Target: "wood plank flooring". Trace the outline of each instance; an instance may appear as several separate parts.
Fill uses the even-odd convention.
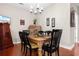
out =
[[[0,56],[25,56],[25,54],[22,50],[21,52],[21,45],[19,44],[15,44],[14,47],[11,47],[6,49],[2,51],[0,51]],[[73,56],[73,55],[72,51],[68,50],[69,49],[60,48],[60,56]],[[32,56],[38,56],[38,52],[37,54],[38,51],[32,51]],[[27,56],[31,56],[29,54],[29,50],[27,53]]]
[[[79,43],[76,43],[74,49],[74,54],[75,56],[79,56]]]
[[[17,44],[15,45],[13,46],[15,47],[11,47],[6,49],[2,51],[0,51],[0,56],[25,56],[25,54],[23,50],[21,52],[21,44]],[[32,51],[32,55],[35,56],[37,56],[37,51]],[[27,56],[29,56],[29,50],[27,53]]]

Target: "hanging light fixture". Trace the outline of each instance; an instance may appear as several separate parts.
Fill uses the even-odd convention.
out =
[[[36,7],[32,6],[30,8],[30,13],[39,14],[40,14],[44,11],[43,7],[40,7],[38,3]]]

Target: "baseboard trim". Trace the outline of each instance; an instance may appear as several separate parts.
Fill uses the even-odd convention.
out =
[[[72,46],[68,46],[60,45],[60,47],[67,49],[72,50],[75,45],[73,44]]]
[[[13,42],[13,44],[18,44],[22,42],[20,42]]]
[[[75,42],[78,43],[79,43],[79,41]]]

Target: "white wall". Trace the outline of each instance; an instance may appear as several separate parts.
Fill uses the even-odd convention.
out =
[[[62,38],[61,36],[61,41],[60,45],[66,47],[70,48],[70,46],[71,48],[74,43],[74,40],[72,39],[70,39],[70,4],[66,3],[62,3],[64,4],[60,3],[62,4],[58,3],[53,5],[52,5],[45,10],[44,11],[41,15],[38,15],[38,24],[40,24],[41,25],[43,30],[50,30],[55,28],[58,29],[63,29]],[[47,27],[46,24],[46,18],[48,17],[52,18],[50,17],[55,17],[55,27],[53,28],[52,29],[51,25]]]
[[[71,36],[72,40],[74,37],[74,42],[77,43],[75,42],[79,42],[79,35],[78,37],[79,33],[79,19],[78,21],[79,17],[78,18],[79,14],[78,7],[75,3],[72,3],[71,6],[71,11],[74,10],[75,12],[75,24],[76,26],[71,28],[72,32],[71,30],[72,33],[71,34],[72,38]]]
[[[72,27],[70,28],[70,37],[71,37],[71,39],[73,39],[74,40],[74,44],[76,40],[76,26],[75,27]],[[73,11],[74,10],[75,11],[75,15],[76,15],[76,10],[77,10],[76,6],[72,4],[70,4],[70,11]],[[77,22],[75,21],[75,22]],[[76,19],[75,19],[76,20]],[[76,23],[75,24],[76,24]]]
[[[77,18],[78,16],[77,23],[77,37],[78,37],[76,41],[77,42],[79,43],[79,6],[77,6]]]
[[[15,7],[10,5],[2,4],[0,4],[0,15],[8,16],[11,17],[11,21],[10,26],[12,37],[13,42],[20,42],[19,35],[18,36],[18,31],[22,30],[25,29],[23,30],[27,29],[30,24],[32,24],[33,19],[35,16],[30,14],[29,12],[24,10],[20,8]],[[25,19],[25,25],[23,26],[24,25],[20,25],[20,19]]]

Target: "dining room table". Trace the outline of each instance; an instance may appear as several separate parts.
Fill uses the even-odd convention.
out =
[[[34,35],[30,35],[28,36],[30,41],[38,45],[38,56],[42,56],[42,47],[43,45],[47,40],[48,42],[50,37],[51,39],[51,36],[45,36],[47,35],[43,36]]]

